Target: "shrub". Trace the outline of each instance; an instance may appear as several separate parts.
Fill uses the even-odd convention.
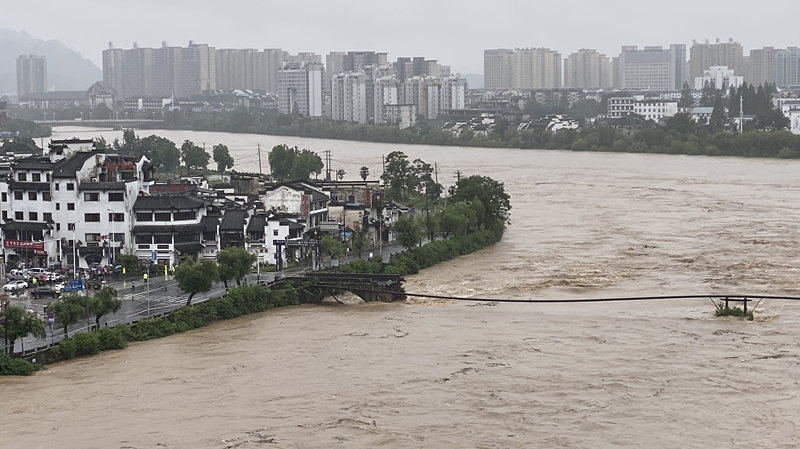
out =
[[[14,358],[4,353],[0,353],[0,375],[18,375],[20,376],[29,375],[40,369],[39,365],[20,358]]]

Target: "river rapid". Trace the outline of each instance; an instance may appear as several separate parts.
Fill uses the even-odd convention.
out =
[[[713,448],[792,448],[800,446],[800,303],[772,300],[759,303],[754,322],[714,317],[709,299],[624,303],[568,304],[510,304],[417,300],[393,304],[331,304],[285,308],[225,322],[167,338],[130,345],[127,349],[54,365],[28,378],[0,378],[4,419],[0,421],[0,447],[126,448],[507,447],[579,448],[650,447]],[[511,224],[500,244],[406,277],[406,291],[486,298],[572,298],[694,294],[799,295],[800,161],[401,145],[241,134],[176,131],[141,131],[141,138],[154,132],[180,144],[185,138],[202,145],[227,144],[240,171],[258,172],[257,144],[261,144],[264,173],[270,147],[281,143],[317,151],[332,150],[333,169],[343,168],[352,179],[365,164],[374,178],[380,175],[381,156],[397,150],[439,166],[439,182],[451,186],[458,170],[464,175],[483,174],[503,182],[512,199]],[[59,128],[53,138],[104,136],[110,143],[120,132]]]

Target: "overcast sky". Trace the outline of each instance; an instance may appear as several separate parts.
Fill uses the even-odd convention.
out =
[[[800,46],[797,22],[800,17],[800,0],[767,0],[743,5],[735,2],[683,0],[575,0],[571,1],[509,0],[408,0],[400,1],[366,0],[237,0],[219,1],[197,0],[68,0],[1,0],[0,5],[0,27],[25,31],[37,38],[59,40],[101,66],[101,52],[111,41],[118,48],[131,48],[134,41],[141,47],[157,47],[164,41],[173,46],[184,46],[191,40],[221,48],[281,48],[291,52],[310,51],[325,54],[331,51],[368,50],[389,52],[390,61],[402,56],[424,56],[452,66],[453,72],[482,73],[482,50],[489,48],[546,47],[560,51],[564,57],[579,48],[594,48],[610,56],[618,56],[621,45],[667,45],[674,43],[733,38],[744,45],[746,54],[751,48]]]

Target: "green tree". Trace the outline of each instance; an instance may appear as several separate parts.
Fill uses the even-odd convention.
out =
[[[306,149],[304,149],[298,153],[297,153],[293,161],[290,176],[291,180],[309,180],[311,173],[319,175],[324,165],[320,156],[316,153]]]
[[[213,147],[213,159],[217,165],[217,170],[221,175],[228,169],[232,168],[234,163],[234,159],[230,154],[229,150],[227,146],[220,143]]]
[[[718,95],[714,101],[712,113],[709,119],[709,128],[713,131],[722,131],[725,127],[728,121],[724,106],[721,98]]]
[[[71,292],[64,295],[61,300],[53,303],[48,310],[53,312],[57,322],[63,326],[64,333],[64,337],[68,337],[68,326],[76,323],[87,314],[86,305],[86,298],[73,292]]]
[[[688,82],[684,82],[681,92],[681,98],[679,101],[678,106],[681,108],[689,108],[694,106],[694,100],[692,94],[692,90]]]
[[[352,249],[357,253],[359,259],[361,259],[361,255],[363,251],[367,246],[369,242],[367,237],[364,233],[359,230],[356,230],[353,235],[351,242]]]
[[[408,216],[402,216],[394,223],[394,228],[397,235],[396,240],[406,249],[410,249],[420,244],[423,233],[423,228],[418,219]]]
[[[174,142],[161,136],[151,135],[140,140],[140,145],[143,149],[144,153],[152,162],[155,167],[161,171],[168,172],[174,171],[179,167],[181,154]]]
[[[363,181],[367,181],[366,180],[369,175],[369,170],[367,166],[362,166],[359,172],[361,177]]]
[[[189,140],[186,140],[182,145],[180,151],[181,155],[181,159],[188,172],[192,169],[201,170],[207,169],[210,157],[206,151]]]
[[[298,151],[297,147],[291,148],[284,144],[280,144],[273,147],[269,154],[268,158],[273,179],[283,183],[291,174],[294,160]]]
[[[321,250],[329,255],[333,259],[337,259],[341,257],[345,252],[344,246],[342,242],[327,234],[322,237],[321,242]]]
[[[0,314],[3,324],[2,330],[7,333],[7,344],[9,349],[5,352],[13,352],[14,344],[18,338],[24,339],[27,335],[32,335],[37,338],[45,338],[46,334],[43,322],[33,313],[29,313],[19,307],[13,306],[9,306]],[[24,342],[21,350],[24,350]]]
[[[100,318],[104,315],[111,313],[114,313],[120,310],[122,306],[122,301],[118,299],[118,293],[116,289],[109,286],[104,287],[93,296],[91,298],[89,307],[91,311],[95,316],[95,322],[98,327],[100,324]]]
[[[393,199],[398,199],[403,200],[408,198],[409,186],[413,184],[412,175],[413,177],[413,170],[407,156],[402,151],[393,151],[386,156],[385,163],[385,169],[381,177],[385,184],[389,193]]]
[[[174,276],[178,283],[180,289],[185,293],[190,293],[186,305],[191,306],[192,299],[195,294],[209,291],[215,281],[219,280],[219,274],[217,266],[214,262],[203,258],[199,262],[195,262],[189,259],[184,261],[177,266]]]
[[[219,275],[220,279],[224,282],[226,289],[228,288],[228,280],[237,280],[237,285],[241,285],[241,281],[251,270],[252,265],[256,260],[256,256],[252,254],[242,247],[231,246],[220,251],[217,255],[217,260]]]
[[[696,125],[690,114],[686,113],[678,113],[673,116],[666,119],[666,125],[667,129],[673,130],[681,134],[687,135],[695,132]]]
[[[509,195],[505,191],[503,183],[488,177],[473,175],[459,180],[455,186],[451,187],[450,191],[450,195],[453,201],[473,202],[476,199],[482,203],[483,208],[483,212],[478,218],[478,224],[485,226],[493,224],[496,222],[503,223],[508,221],[511,207]]]

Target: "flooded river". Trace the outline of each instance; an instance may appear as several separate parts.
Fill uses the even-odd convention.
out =
[[[791,448],[800,446],[800,303],[771,300],[757,305],[755,322],[715,318],[709,299],[631,303],[529,305],[416,300],[401,304],[360,304],[293,307],[224,322],[181,335],[132,345],[124,350],[55,365],[29,378],[0,378],[4,418],[0,423],[0,447],[131,448],[501,447],[612,448],[618,447]],[[392,145],[241,134],[166,131],[158,133],[175,141],[228,145],[240,171],[258,171],[257,144],[261,144],[263,170],[267,172],[267,150],[279,142],[333,154],[333,169],[344,168],[353,179],[364,164],[378,177],[381,156],[396,150],[438,165],[440,183],[453,184],[456,174],[484,174],[503,181],[512,198],[512,223],[500,244],[408,277],[405,288],[412,292],[495,298],[567,298],[720,293],[799,295],[800,161]],[[99,132],[61,129],[57,138],[94,136]],[[103,132],[109,142],[121,133]]]

